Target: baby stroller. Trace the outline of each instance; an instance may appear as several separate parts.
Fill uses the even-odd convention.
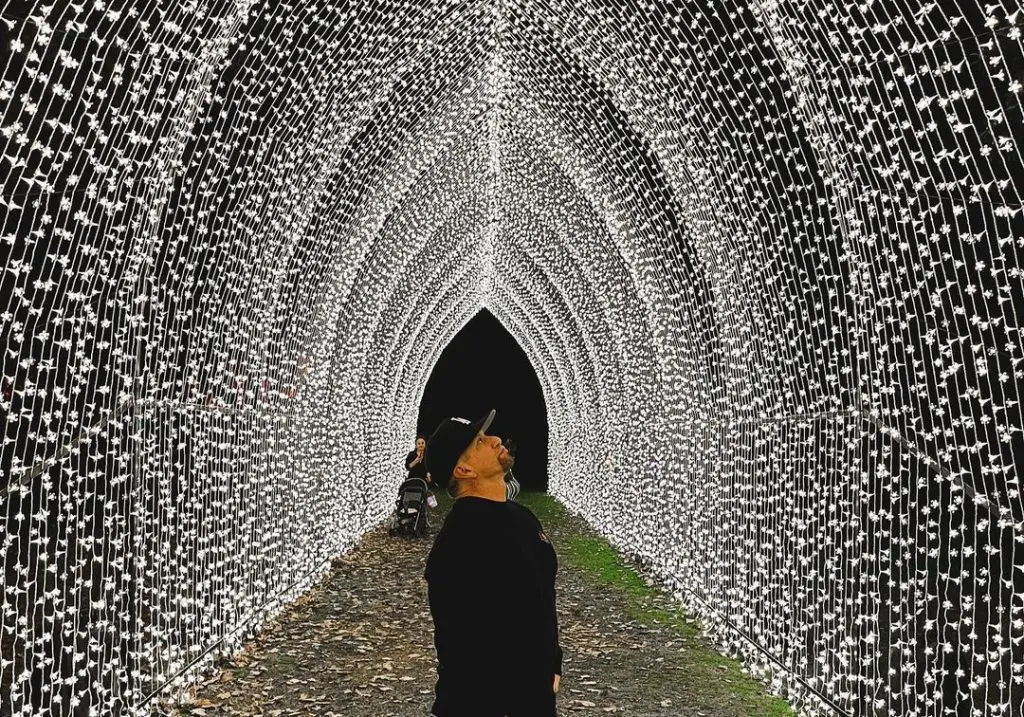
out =
[[[406,537],[425,537],[430,526],[427,515],[427,505],[428,499],[433,497],[428,488],[426,481],[421,478],[409,478],[401,484],[392,525],[389,530],[389,534],[393,536],[398,535]]]

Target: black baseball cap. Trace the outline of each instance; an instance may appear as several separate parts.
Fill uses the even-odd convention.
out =
[[[472,443],[477,434],[488,429],[494,419],[496,412],[493,408],[486,416],[474,422],[458,417],[452,417],[442,421],[428,439],[425,454],[425,464],[433,482],[441,487],[445,487],[449,481],[461,455]]]

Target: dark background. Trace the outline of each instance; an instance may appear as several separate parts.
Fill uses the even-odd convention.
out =
[[[538,378],[525,353],[516,341],[489,311],[481,309],[452,340],[442,353],[426,385],[417,423],[419,432],[428,437],[442,420],[453,415],[475,420],[494,408],[498,413],[487,434],[513,439],[518,446],[514,474],[525,490],[546,490],[548,481],[547,470],[548,429],[546,408]]]

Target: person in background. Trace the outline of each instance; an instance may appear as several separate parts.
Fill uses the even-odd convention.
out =
[[[507,453],[503,455],[501,462],[504,473],[504,478],[506,493],[506,500],[510,501],[514,501],[521,489],[521,485],[514,476],[512,469],[514,465],[517,447],[512,439],[506,438],[503,442]]]
[[[507,451],[498,437],[485,434],[495,415],[494,410],[476,422],[454,417],[444,420],[430,438],[425,457],[438,485],[449,488],[456,500],[436,537],[424,568],[438,664],[433,717],[556,717],[556,694],[560,691],[562,660],[556,609],[555,582],[558,558],[537,517],[525,506],[506,500],[503,464]]]
[[[427,470],[424,458],[426,446],[426,439],[421,435],[417,435],[415,441],[415,448],[406,457],[405,464],[408,474],[407,478],[422,478],[427,482],[428,486],[432,485],[431,476]]]

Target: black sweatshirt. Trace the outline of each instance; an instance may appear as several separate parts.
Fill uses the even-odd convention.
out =
[[[439,664],[433,713],[437,717],[555,717],[554,675],[561,674],[562,651],[559,646],[554,584],[558,558],[533,512],[518,504],[471,497],[457,499],[436,538],[426,563],[429,602],[435,628],[435,645]]]

